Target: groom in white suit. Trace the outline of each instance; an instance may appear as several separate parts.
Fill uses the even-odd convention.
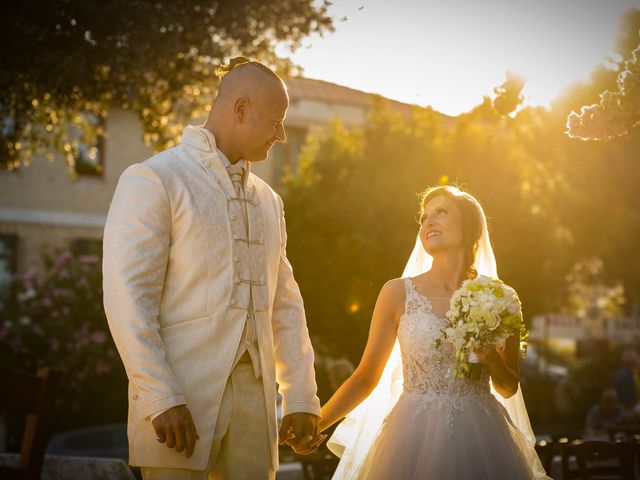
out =
[[[288,107],[287,87],[271,70],[259,63],[243,61],[225,75],[205,126],[185,128],[180,144],[124,171],[115,190],[104,233],[104,302],[109,325],[129,378],[129,411],[128,430],[131,464],[140,466],[145,480],[168,479],[274,479],[278,463],[276,404],[276,381],[282,396],[283,421],[279,439],[300,448],[317,436],[319,405],[313,368],[313,352],[307,331],[302,299],[286,255],[286,232],[281,198],[263,181],[250,172],[251,162],[264,161],[273,142],[286,140],[283,123]]]

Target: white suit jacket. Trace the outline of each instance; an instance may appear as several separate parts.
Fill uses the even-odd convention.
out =
[[[116,188],[104,230],[104,306],[111,331],[129,378],[129,407],[128,430],[131,465],[202,470],[206,468],[221,399],[242,334],[251,292],[253,301],[274,470],[278,464],[276,406],[276,381],[283,397],[283,415],[297,412],[320,413],[313,367],[313,352],[307,329],[302,298],[286,255],[286,234],[282,200],[264,181],[250,173],[247,179],[246,196],[251,238],[246,239],[240,203],[234,200],[234,188],[213,144],[214,139],[195,127],[186,127],[180,144],[124,171]],[[185,402],[192,413],[200,438],[190,459],[158,443],[149,416]],[[246,279],[254,281],[250,289]]]

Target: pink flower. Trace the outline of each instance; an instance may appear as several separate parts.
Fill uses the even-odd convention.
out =
[[[72,292],[70,289],[66,288],[54,288],[52,291],[53,296],[58,297],[68,297],[72,296]]]
[[[53,303],[51,298],[49,297],[44,297],[41,302],[43,306],[48,307],[50,307]]]
[[[36,271],[33,267],[28,270],[23,272],[19,272],[13,275],[11,280],[14,282],[21,282],[25,289],[32,287],[32,284],[35,277]]]
[[[56,259],[54,268],[58,268],[72,258],[72,256],[71,252],[67,250],[60,253],[60,254]]]
[[[102,331],[94,331],[91,336],[91,338],[94,342],[98,344],[102,344],[106,342],[107,339],[107,335]]]
[[[101,374],[109,372],[111,369],[110,365],[108,365],[108,364],[101,359],[97,361],[95,368],[95,373],[97,374]]]
[[[18,293],[17,297],[20,302],[28,301],[36,296],[36,291],[32,288],[27,288],[24,292]]]
[[[37,335],[42,336],[45,334],[44,330],[41,325],[37,324],[35,324],[32,329],[33,332]]]
[[[97,255],[82,255],[78,257],[80,262],[85,263],[94,263],[98,262],[99,259]]]

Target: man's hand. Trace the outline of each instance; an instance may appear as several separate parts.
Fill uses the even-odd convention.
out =
[[[303,455],[307,455],[313,453],[317,450],[327,437],[327,434],[318,434],[316,437],[307,443],[302,444],[304,445],[296,446],[292,447],[296,454]]]
[[[190,411],[184,404],[171,408],[161,414],[151,422],[155,430],[157,440],[161,443],[165,443],[168,448],[174,448],[178,452],[185,451],[187,457],[190,458],[194,451],[196,440],[199,439]]]
[[[303,452],[310,453],[315,450],[309,450],[309,446],[318,438],[318,427],[319,417],[315,415],[307,413],[300,412],[287,415],[283,418],[281,427],[279,433],[279,443],[282,444],[286,443],[292,447],[297,454]]]

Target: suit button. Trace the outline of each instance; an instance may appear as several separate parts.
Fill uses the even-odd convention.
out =
[[[234,234],[233,237],[236,241],[237,240],[239,239],[239,236],[236,234]]]
[[[242,282],[241,281],[240,279],[236,279],[235,282],[236,285],[238,285]]]
[[[262,280],[261,279],[258,283],[259,286],[263,286],[264,285],[264,281]]]
[[[211,165],[210,161],[206,160],[204,162],[203,160],[203,165],[208,168],[208,167],[212,166]]]
[[[234,221],[238,218],[237,217],[235,214],[231,214],[230,217],[231,220]]]
[[[236,305],[237,303],[237,299],[235,298],[234,297],[231,301],[231,305]]]
[[[263,258],[262,258],[259,260],[259,264],[262,265],[266,264],[265,263],[265,259]]]
[[[239,256],[235,256],[233,259],[234,262],[237,263],[240,261],[240,257]]]
[[[138,400],[139,397],[138,394],[134,394],[132,397],[133,400]]]

